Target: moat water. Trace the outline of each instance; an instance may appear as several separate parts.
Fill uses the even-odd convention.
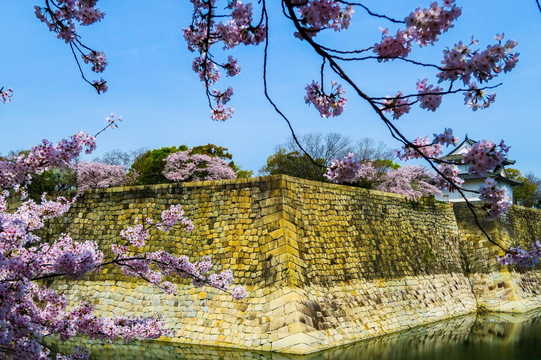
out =
[[[159,342],[116,343],[90,342],[83,340],[61,344],[49,345],[52,350],[68,353],[76,346],[84,345],[91,349],[91,359],[98,360],[171,360],[175,359],[198,360],[211,360],[215,359],[226,360],[254,359],[289,360],[403,360],[407,359],[424,360],[501,360],[505,359],[524,360],[541,359],[541,310],[523,314],[508,314],[496,313],[474,314],[364,341],[303,356],[272,353],[232,350],[220,348],[197,346],[181,345]]]

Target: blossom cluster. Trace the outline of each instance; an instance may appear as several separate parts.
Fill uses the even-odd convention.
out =
[[[193,263],[185,256],[177,257],[164,251],[137,253],[130,252],[130,246],[113,244],[112,251],[116,256],[114,262],[120,266],[125,275],[140,277],[159,287],[169,294],[175,292],[175,287],[170,281],[164,281],[164,276],[179,275],[183,278],[192,278],[192,284],[198,287],[208,285],[221,290],[228,290],[234,280],[232,272],[228,270],[218,274],[206,275],[213,267],[210,256],[204,256],[201,261]],[[168,210],[164,210],[161,214],[161,221],[157,222],[147,217],[144,224],[140,223],[137,217],[134,224],[121,231],[121,237],[128,240],[129,244],[138,248],[145,247],[145,242],[149,237],[149,227],[154,227],[163,233],[169,231],[177,225],[181,225],[188,232],[193,231],[193,223],[185,215],[181,205],[172,205]],[[245,290],[241,290],[236,287],[232,287],[232,296],[236,299],[242,299],[246,294]]]
[[[361,165],[357,175],[357,178],[361,179],[364,181],[371,182],[376,181],[378,177],[378,173],[372,162],[368,162],[361,164]]]
[[[319,112],[322,117],[325,118],[337,116],[341,115],[344,110],[347,99],[342,95],[345,94],[342,86],[331,80],[331,90],[330,94],[325,93],[318,82],[314,81],[311,84],[306,86],[306,91],[305,102],[308,104],[313,104]]]
[[[509,72],[515,67],[518,61],[518,54],[514,50],[518,43],[511,39],[502,45],[503,35],[499,34],[495,36],[496,44],[487,46],[486,50],[480,51],[476,49],[472,49],[472,45],[477,44],[477,40],[472,40],[470,44],[466,45],[461,42],[455,44],[453,48],[444,50],[444,58],[442,62],[442,66],[443,70],[437,74],[440,82],[446,80],[461,80],[465,85],[469,85],[472,81],[472,77],[481,83],[486,82],[492,79],[502,72]]]
[[[46,24],[50,31],[57,33],[57,37],[64,40],[68,44],[76,39],[76,23],[85,26],[90,25],[99,21],[104,17],[104,13],[94,7],[97,5],[97,0],[59,0],[53,3],[56,8],[54,11],[48,7],[43,8],[38,6],[34,6],[34,11],[37,18]]]
[[[411,51],[411,39],[407,31],[402,30],[398,30],[395,36],[388,35],[388,29],[382,29],[383,34],[382,36],[382,40],[374,45],[374,51],[379,57],[377,62],[385,62],[391,59],[401,57],[406,58]]]
[[[13,90],[11,87],[6,90],[3,88],[0,89],[0,102],[1,100],[4,104],[9,102],[12,100]]]
[[[435,87],[434,85],[427,85],[428,78],[417,82],[418,97],[420,104],[420,108],[426,109],[430,111],[436,111],[440,105],[442,101],[442,97],[441,93],[443,89],[439,87]]]
[[[428,9],[418,8],[404,19],[407,26],[406,30],[398,30],[394,37],[389,35],[387,29],[383,30],[382,40],[374,45],[374,52],[380,57],[379,61],[387,61],[390,59],[400,57],[407,57],[411,51],[411,44],[416,43],[422,46],[433,44],[441,34],[453,27],[453,23],[461,14],[461,9],[454,5],[454,0],[445,0],[442,7],[437,2],[433,2]]]
[[[512,39],[503,43],[504,34],[497,34],[495,38],[496,44],[488,45],[485,51],[473,48],[478,42],[472,39],[471,43],[467,45],[462,42],[455,44],[453,48],[444,50],[444,57],[442,61],[441,70],[437,75],[439,82],[461,80],[467,87],[464,92],[465,104],[473,110],[488,108],[495,100],[495,92],[488,93],[477,85],[476,80],[482,83],[489,81],[502,72],[508,72],[512,70],[518,61],[518,54],[514,50],[518,43]],[[442,7],[435,2],[427,9],[418,8],[405,19],[407,30],[398,30],[395,36],[390,36],[387,29],[383,29],[382,40],[374,45],[373,50],[378,56],[378,61],[387,61],[397,58],[407,58],[411,50],[411,45],[415,42],[422,46],[432,44],[438,39],[439,35],[453,27],[453,22],[461,15],[461,10],[454,4],[454,0],[445,0]],[[427,79],[417,82],[418,98],[420,107],[434,112],[441,104],[443,92],[442,88],[427,84]],[[382,111],[393,111],[393,117],[397,119],[410,110],[410,104],[407,98],[402,98],[402,91],[394,98],[382,101]]]
[[[496,168],[502,164],[510,147],[505,145],[503,139],[498,146],[490,140],[481,140],[476,143],[464,154],[463,163],[470,165],[468,170],[470,174],[475,174],[483,177],[487,172]]]
[[[159,287],[166,293],[171,294],[176,290],[175,285],[168,281],[164,281],[164,277],[178,275],[182,278],[191,278],[192,284],[197,287],[208,285],[214,288],[225,291],[230,291],[234,299],[239,300],[243,299],[246,295],[245,289],[240,286],[231,286],[234,280],[233,273],[229,270],[225,270],[220,273],[215,273],[208,276],[206,274],[212,269],[213,265],[210,256],[204,256],[202,260],[198,262],[191,262],[187,256],[183,255],[178,257],[164,251],[148,252],[134,254],[130,252],[128,247],[124,246],[115,246],[113,250],[116,255],[114,262],[120,266],[125,275],[139,277]]]
[[[41,203],[37,203],[31,199],[22,202],[15,212],[15,216],[24,222],[28,226],[28,230],[32,231],[40,229],[44,226],[44,221],[58,217],[70,210],[72,202],[62,196],[57,197],[56,200],[47,200],[46,194],[42,194]],[[27,195],[23,193],[23,200]]]
[[[229,54],[227,61],[222,63],[215,61],[211,51],[212,45],[219,43],[223,44],[223,49],[231,49],[241,44],[246,45],[259,45],[266,37],[266,28],[263,23],[253,24],[253,3],[244,4],[239,0],[228,1],[225,7],[227,14],[216,14],[216,0],[191,0],[194,7],[194,15],[192,23],[188,28],[183,29],[184,38],[188,44],[188,50],[200,53],[193,61],[192,68],[199,76],[200,80],[204,82],[208,97],[214,99],[217,105],[211,105],[212,113],[212,119],[222,121],[231,117],[234,109],[223,106],[230,100],[233,90],[229,87],[226,91],[210,90],[209,86],[219,81],[221,75],[220,70],[226,71],[227,76],[237,76],[241,70],[236,59]],[[217,21],[217,19],[229,19],[226,21]]]
[[[136,247],[144,247],[145,243],[149,236],[149,232],[144,226],[143,224],[139,223],[139,219],[137,218],[134,226],[130,226],[120,232],[120,236],[128,241],[132,245]]]
[[[401,151],[397,151],[397,155],[400,160],[406,160],[423,158],[423,155],[430,159],[437,159],[442,154],[443,146],[456,145],[458,144],[459,139],[453,135],[453,130],[449,128],[445,128],[444,132],[439,134],[433,134],[434,138],[431,142],[428,137],[428,136],[416,138],[411,144],[404,145]]]
[[[472,82],[470,85],[470,90],[464,93],[465,104],[474,111],[480,109],[484,109],[489,107],[495,100],[496,93],[494,92],[489,94],[485,91],[478,88],[476,82]]]
[[[438,172],[435,176],[436,183],[434,184],[441,190],[447,190],[453,192],[458,188],[460,188],[465,181],[459,176],[459,168],[453,164],[443,163],[438,165],[439,174]]]
[[[428,9],[418,8],[407,17],[405,19],[408,35],[421,46],[426,46],[435,43],[441,34],[447,31],[454,26],[453,23],[462,13],[461,9],[454,5],[455,0],[444,0],[442,7],[436,2],[432,2]]]
[[[385,112],[393,112],[393,117],[395,120],[400,118],[403,115],[407,113],[411,110],[411,106],[408,98],[403,98],[403,92],[399,91],[394,98],[386,97],[388,98],[383,101],[381,110]]]
[[[57,143],[53,144],[47,140],[43,140],[41,144],[33,147],[28,155],[23,154],[9,158],[0,162],[0,189],[12,188],[30,181],[33,174],[40,174],[52,168],[67,168],[75,158],[85,149],[86,154],[94,150],[96,145],[94,137],[83,132],[79,132],[68,139],[64,139]]]
[[[512,205],[512,201],[506,188],[501,188],[497,186],[496,181],[492,178],[487,178],[484,184],[479,187],[480,200],[486,203],[489,207],[487,210],[489,218],[494,218],[498,216],[504,212]]]
[[[350,182],[354,182],[358,177],[361,166],[357,158],[355,158],[353,154],[349,153],[348,155],[341,159],[333,159],[327,169],[327,172],[324,177],[336,183]]]
[[[453,130],[449,128],[445,128],[443,133],[438,134],[434,134],[434,143],[447,146],[451,145],[455,146],[458,144],[459,138],[454,136],[453,131]]]
[[[170,209],[162,211],[161,218],[161,222],[157,223],[156,226],[159,230],[166,232],[172,229],[176,224],[180,222],[182,224],[186,227],[186,231],[193,231],[193,224],[190,219],[184,216],[184,211],[180,205],[171,205]]]
[[[438,158],[442,154],[443,148],[441,144],[432,141],[426,136],[423,138],[419,137],[414,140],[409,144],[404,145],[401,151],[397,151],[397,155],[400,160],[405,160],[423,158],[423,155],[429,158],[434,159]]]
[[[202,154],[190,154],[190,150],[176,152],[170,155],[164,160],[166,163],[163,173],[166,178],[173,181],[201,181],[206,180],[235,179],[236,175],[232,168],[223,159]]]
[[[510,265],[515,264],[519,266],[533,267],[539,263],[539,259],[541,256],[541,241],[537,241],[531,244],[531,250],[527,251],[521,248],[520,246],[511,248],[509,250],[504,256],[497,256],[499,263],[503,265]]]
[[[83,61],[88,64],[92,64],[92,66],[91,70],[95,72],[100,73],[104,71],[108,63],[105,54],[102,52],[96,51],[92,51],[88,54],[83,56]]]
[[[354,10],[351,4],[344,5],[342,2],[334,0],[312,0],[304,1],[296,0],[291,2],[298,10],[301,16],[300,18],[301,22],[304,26],[303,30],[308,37],[315,37],[321,30],[328,29],[332,29],[336,31],[346,30],[349,27]],[[298,33],[294,35],[302,40],[302,36]]]

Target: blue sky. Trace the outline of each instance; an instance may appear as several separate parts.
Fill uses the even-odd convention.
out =
[[[188,0],[179,1],[101,0],[98,6],[107,14],[103,21],[80,31],[86,44],[107,54],[109,66],[102,75],[108,82],[110,91],[100,96],[81,79],[68,47],[54,36],[33,14],[33,1],[4,0],[0,4],[0,27],[4,44],[0,65],[0,86],[14,87],[14,101],[0,107],[0,153],[5,154],[10,150],[28,148],[44,138],[54,141],[80,130],[94,133],[105,125],[105,119],[111,111],[125,118],[119,129],[102,134],[98,139],[98,148],[92,158],[113,149],[130,150],[185,144],[191,146],[212,143],[229,148],[236,163],[257,173],[277,144],[283,143],[290,134],[287,126],[266,101],[263,94],[262,71],[263,47],[241,47],[230,52],[238,58],[243,73],[235,79],[224,78],[218,85],[222,88],[232,85],[236,91],[232,103],[236,115],[223,124],[210,119],[203,86],[191,69],[193,54],[188,51],[181,30],[190,23],[191,5]],[[448,96],[436,114],[417,108],[395,123],[408,136],[430,135],[450,126],[460,138],[466,133],[473,139],[505,140],[511,147],[510,156],[523,173],[532,172],[541,177],[541,162],[539,153],[541,88],[541,40],[541,16],[533,0],[510,3],[502,0],[456,1],[464,10],[454,29],[442,36],[437,46],[415,50],[411,58],[427,62],[440,63],[444,48],[461,40],[468,41],[474,33],[482,48],[493,41],[494,34],[502,32],[519,42],[520,60],[516,69],[496,80],[504,83],[497,91],[496,103],[486,110],[474,112],[463,105],[463,95]],[[293,37],[293,26],[282,17],[278,1],[272,1],[270,12],[269,92],[280,108],[290,119],[297,133],[320,132],[338,132],[356,138],[368,137],[384,142],[390,147],[397,147],[386,128],[365,102],[355,98],[351,89],[345,88],[349,101],[341,118],[322,119],[315,109],[304,104],[304,86],[318,77],[320,62],[307,45]],[[416,80],[426,78],[435,83],[435,73],[406,64],[391,63],[383,64],[371,61],[344,66],[363,90],[373,96],[392,95],[399,90],[414,91]],[[379,26],[394,28],[391,24],[368,17],[359,10],[354,16],[351,29],[345,32],[325,35],[324,40],[350,49],[370,46],[380,39]],[[418,6],[428,6],[429,1],[384,1],[366,0],[365,4],[375,11],[402,19]],[[97,74],[88,72],[90,78],[100,78]],[[225,59],[229,53],[215,53]]]

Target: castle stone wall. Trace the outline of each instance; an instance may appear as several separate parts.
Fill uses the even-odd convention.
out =
[[[307,353],[476,311],[485,288],[469,279],[503,269],[492,262],[478,264],[478,259],[484,259],[486,245],[479,251],[474,229],[458,224],[451,205],[427,200],[417,204],[406,201],[403,196],[345,186],[308,181],[281,175],[258,178],[116,188],[90,191],[77,201],[66,217],[50,224],[44,237],[53,238],[62,232],[69,232],[75,240],[96,239],[109,257],[109,246],[119,240],[119,232],[138,217],[147,216],[157,219],[162,211],[174,204],[181,204],[196,228],[191,234],[177,229],[166,234],[153,231],[146,250],[164,249],[177,255],[188,255],[192,260],[211,254],[218,271],[229,269],[233,271],[237,283],[246,286],[248,297],[242,301],[235,301],[227,294],[211,288],[195,288],[184,280],[177,280],[177,293],[168,296],[141,281],[122,276],[118,269],[108,269],[75,282],[54,281],[50,284],[74,301],[80,299],[92,302],[102,315],[126,314],[141,315],[163,314],[174,331],[172,336],[163,341],[299,353]],[[538,234],[539,217],[521,209],[510,223],[497,224],[494,231],[500,235],[503,228],[513,230],[508,236],[516,238],[516,232],[524,233],[520,239]],[[538,307],[540,298],[531,286],[511,285],[524,290],[514,292],[528,299],[523,307],[510,309],[516,311]],[[538,272],[514,273],[511,277],[516,284],[533,284]],[[513,299],[497,297],[492,302],[509,303]]]

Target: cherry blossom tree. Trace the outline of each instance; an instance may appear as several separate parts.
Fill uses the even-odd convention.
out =
[[[174,205],[162,212],[160,220],[154,220],[148,216],[123,230],[117,243],[112,246],[113,258],[106,258],[95,241],[74,242],[69,235],[63,234],[53,242],[43,242],[35,232],[47,225],[47,221],[61,216],[69,210],[73,201],[61,196],[51,201],[44,195],[39,203],[27,198],[25,186],[32,182],[32,177],[54,168],[67,168],[83,150],[89,153],[95,148],[95,137],[81,132],[54,144],[46,140],[28,152],[0,162],[0,258],[1,270],[0,277],[0,320],[2,327],[0,338],[0,357],[8,359],[47,359],[50,352],[39,343],[44,336],[56,335],[63,341],[77,335],[85,335],[93,339],[126,340],[156,338],[168,334],[164,319],[157,317],[122,317],[106,318],[94,314],[92,305],[88,303],[68,304],[65,298],[39,280],[63,277],[69,280],[75,280],[92,271],[99,271],[108,266],[119,266],[125,275],[141,278],[170,294],[175,291],[175,287],[170,281],[164,281],[165,276],[177,275],[183,278],[191,278],[194,286],[210,286],[230,293],[236,300],[245,297],[245,289],[239,286],[231,287],[234,279],[231,270],[210,274],[212,263],[210,257],[204,257],[200,262],[192,262],[185,256],[178,257],[164,251],[146,252],[141,249],[149,239],[149,230],[152,226],[163,233],[180,226],[189,232],[194,228],[191,222],[185,215],[180,205]],[[88,357],[88,351],[81,349],[74,354],[56,359],[83,359]],[[10,197],[20,196],[22,204],[15,209],[9,209]],[[95,170],[95,165],[83,165],[82,170],[89,166]],[[115,123],[111,120],[109,126]]]
[[[231,179],[236,178],[236,174],[226,161],[222,159],[202,154],[191,154],[191,151],[180,151],[169,155],[164,161],[166,162],[165,168],[163,173],[166,178],[173,181],[199,181],[208,180]]]
[[[75,169],[77,177],[77,188],[79,195],[89,189],[104,188],[126,184],[128,180],[125,167],[117,165],[110,165],[97,162],[82,162],[75,165]]]
[[[433,174],[418,166],[407,166],[391,171],[386,175],[385,181],[375,188],[378,190],[400,194],[404,195],[408,199],[416,201],[422,197],[431,196],[437,193],[442,193],[435,184],[436,182]]]

